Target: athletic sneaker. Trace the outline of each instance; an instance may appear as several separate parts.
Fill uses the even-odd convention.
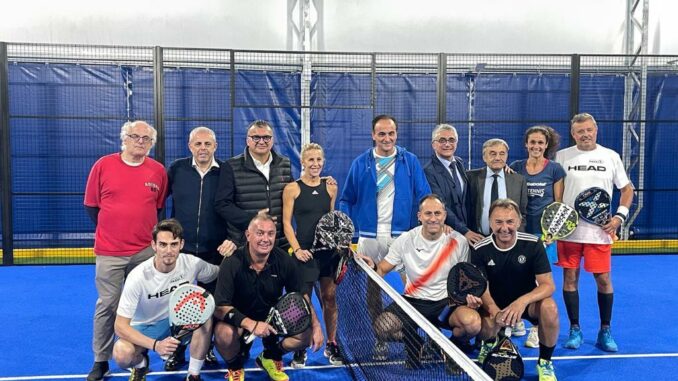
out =
[[[557,381],[555,374],[553,365],[552,361],[545,360],[543,359],[539,359],[537,364],[537,368],[538,376],[539,381]]]
[[[570,328],[569,336],[564,346],[565,348],[572,349],[578,349],[583,341],[583,335],[580,327],[576,326]]]
[[[170,355],[165,362],[164,367],[165,371],[175,371],[187,363],[185,357],[186,345],[180,344],[175,351],[175,352]]]
[[[296,368],[296,369],[305,367],[305,366],[307,359],[307,354],[306,350],[300,350],[294,352],[293,359],[290,365],[294,368]]]
[[[376,361],[386,361],[388,358],[389,352],[389,348],[387,343],[381,341],[377,341],[373,349],[373,360]]]
[[[144,355],[143,354],[146,364],[147,365],[141,368],[131,368],[131,373],[129,379],[129,381],[145,381],[146,379],[146,375],[149,373],[150,369],[149,370],[150,363],[148,353],[147,351]]]
[[[538,326],[532,326],[529,331],[528,337],[527,338],[524,344],[525,347],[530,348],[538,348],[539,346]]]
[[[610,327],[605,328],[601,328],[599,332],[597,337],[596,346],[604,351],[611,352],[618,352],[618,347],[616,343],[612,337]]]
[[[324,355],[332,365],[339,366],[344,365],[344,359],[339,349],[338,345],[334,342],[327,342],[324,352]]]
[[[244,381],[245,377],[244,370],[243,368],[235,370],[229,369],[226,378],[229,381]]]
[[[266,372],[272,381],[288,381],[289,379],[288,375],[284,371],[282,360],[276,360],[265,358],[262,352],[256,359],[256,364]]]
[[[481,365],[483,364],[488,354],[494,347],[496,343],[495,341],[491,341],[491,343],[488,339],[488,341],[483,341],[480,350],[479,354],[477,358],[477,363]]]
[[[527,334],[527,333],[524,321],[520,320],[512,329],[512,336],[519,337],[521,337]]]
[[[87,381],[99,381],[103,379],[109,372],[109,365],[107,361],[103,361],[99,362],[95,362],[92,368],[87,377]]]
[[[205,364],[211,366],[215,366],[219,365],[219,362],[217,357],[216,356],[212,347],[211,346],[206,355],[205,362]]]

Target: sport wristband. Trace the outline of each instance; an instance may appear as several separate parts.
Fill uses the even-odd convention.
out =
[[[620,205],[617,210],[616,215],[620,215],[621,216],[625,219],[628,218],[629,210],[626,206]]]

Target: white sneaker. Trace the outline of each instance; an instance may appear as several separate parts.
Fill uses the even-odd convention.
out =
[[[514,336],[519,337],[523,336],[527,333],[524,321],[521,320],[513,327],[511,335]]]
[[[538,326],[532,326],[529,331],[529,333],[527,339],[524,344],[525,347],[532,348],[538,348],[539,346]]]

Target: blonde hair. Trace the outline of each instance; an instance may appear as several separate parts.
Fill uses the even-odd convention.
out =
[[[319,144],[311,142],[304,145],[303,145],[300,153],[302,160],[305,154],[305,153],[311,150],[319,150],[324,158],[324,152],[323,148]]]

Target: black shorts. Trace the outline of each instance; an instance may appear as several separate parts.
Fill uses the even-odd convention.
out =
[[[340,257],[340,256],[336,251],[332,250],[333,251],[324,251],[316,252],[311,260],[304,262],[300,261],[294,256],[296,262],[298,267],[298,271],[303,283],[302,292],[309,295],[311,294],[314,285],[320,278],[327,277],[333,277],[336,271]]]
[[[448,305],[448,300],[447,298],[437,301],[424,300],[403,296],[406,301],[411,305],[429,321],[436,327],[451,330],[446,317],[443,322],[438,319]],[[386,312],[390,312],[396,315],[404,324],[411,325],[411,320],[409,316],[398,304],[394,302],[385,309]],[[450,313],[454,310],[452,309]]]

